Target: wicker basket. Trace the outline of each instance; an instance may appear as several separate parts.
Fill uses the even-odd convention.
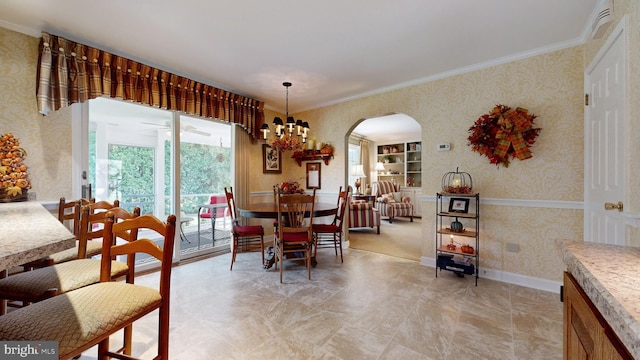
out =
[[[27,201],[28,199],[28,189],[24,189],[22,190],[22,194],[18,194],[14,196],[11,196],[7,194],[5,189],[1,188],[0,189],[0,203],[16,202],[20,202]]]

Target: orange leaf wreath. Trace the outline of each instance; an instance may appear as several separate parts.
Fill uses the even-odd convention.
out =
[[[472,151],[488,157],[491,164],[502,165],[507,168],[510,163],[510,158],[518,157],[521,161],[532,157],[530,149],[542,128],[534,128],[534,121],[537,116],[529,113],[527,109],[518,107],[514,109],[504,105],[496,105],[491,112],[480,117],[469,130],[468,145],[472,147]]]

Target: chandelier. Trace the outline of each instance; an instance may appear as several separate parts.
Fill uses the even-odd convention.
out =
[[[288,109],[288,88],[293,84],[290,82],[284,82],[283,85],[286,89],[286,104],[285,113],[286,123],[279,117],[274,117],[273,124],[275,128],[273,137],[267,141],[268,135],[270,131],[268,124],[264,123],[259,130],[263,133],[263,139],[273,148],[280,152],[289,151],[297,151],[302,149],[307,140],[309,130],[309,126],[308,122],[300,120],[294,121],[294,118],[289,116]]]

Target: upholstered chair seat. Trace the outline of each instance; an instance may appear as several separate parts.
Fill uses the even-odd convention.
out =
[[[19,273],[0,280],[0,298],[20,301],[35,302],[40,301],[49,297],[68,292],[100,281],[100,274],[101,264],[100,260],[94,259],[78,259],[62,263],[53,266],[50,266],[31,271]],[[127,275],[128,267],[124,262],[112,261],[112,277],[116,278]]]
[[[121,328],[130,323],[133,318],[157,308],[162,299],[158,291],[151,288],[119,282],[103,282],[66,293],[36,304],[4,314],[0,323],[0,339],[7,340],[27,340],[42,339],[59,342],[59,358],[66,358],[68,354],[87,344],[95,343],[96,334],[101,334],[113,328]]]

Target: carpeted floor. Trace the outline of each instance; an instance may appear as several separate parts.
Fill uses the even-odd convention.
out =
[[[381,230],[379,236],[374,229],[350,230],[349,233],[350,247],[361,250],[394,256],[406,259],[419,261],[421,256],[421,218],[414,218],[414,222],[410,222],[408,218],[396,218],[391,224],[385,219],[381,219]]]

